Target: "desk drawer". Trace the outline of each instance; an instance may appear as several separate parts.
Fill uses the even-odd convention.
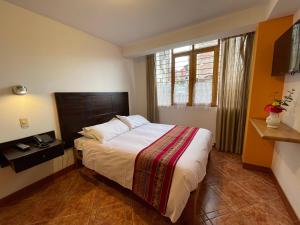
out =
[[[11,162],[12,166],[16,172],[19,172],[32,167],[34,166],[62,155],[64,154],[64,150],[63,145],[58,145],[50,148],[42,149],[39,151],[33,154],[28,155],[14,160]]]

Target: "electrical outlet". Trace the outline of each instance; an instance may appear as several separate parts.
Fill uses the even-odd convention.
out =
[[[19,120],[21,128],[23,128],[24,129],[29,127],[29,122],[27,118],[20,118]]]

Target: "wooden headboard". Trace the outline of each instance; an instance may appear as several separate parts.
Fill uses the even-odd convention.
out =
[[[116,115],[129,115],[128,94],[127,92],[112,92],[68,93],[55,93],[55,96],[62,139],[66,142],[65,147],[72,147],[74,140],[80,136],[77,132],[81,131],[83,127],[89,126],[109,121],[111,119]]]

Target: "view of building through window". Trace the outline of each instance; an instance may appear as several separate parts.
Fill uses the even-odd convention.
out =
[[[187,104],[188,102],[189,86],[189,82],[190,62],[190,57],[188,56],[179,56],[175,58],[174,66],[175,70],[175,74],[174,91],[174,103],[177,104]]]
[[[208,51],[210,52],[198,53],[196,57],[197,58],[196,65],[196,78],[194,90],[194,94],[193,103],[196,104],[210,104],[212,101],[212,87],[214,63],[214,51]]]

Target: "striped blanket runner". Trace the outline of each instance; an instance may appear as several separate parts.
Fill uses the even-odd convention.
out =
[[[180,126],[176,126],[164,135],[147,147],[140,151],[135,160],[135,164],[132,189],[134,193],[143,199],[163,214],[165,214],[171,185],[176,163],[187,148],[193,139],[199,128],[195,128]]]

